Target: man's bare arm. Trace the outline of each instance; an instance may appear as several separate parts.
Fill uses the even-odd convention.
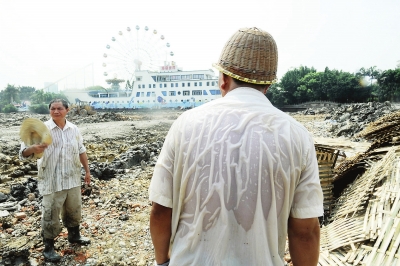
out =
[[[39,154],[44,152],[44,151],[48,146],[48,145],[44,143],[42,144],[34,144],[26,148],[22,151],[22,156],[24,157],[28,157],[33,154]]]
[[[319,256],[320,232],[320,228],[318,218],[299,219],[291,217],[289,217],[288,226],[289,248],[290,253],[292,261],[294,266],[308,266],[317,265]]]
[[[171,225],[172,209],[158,204],[153,202],[152,208],[150,216],[150,230],[152,241],[154,246],[155,254],[155,259],[157,264],[161,264],[169,260],[169,249],[171,233]]]

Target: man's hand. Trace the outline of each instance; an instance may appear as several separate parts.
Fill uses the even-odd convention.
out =
[[[90,185],[91,179],[90,172],[86,172],[85,174],[84,181],[86,185]]]
[[[24,157],[28,157],[33,154],[39,154],[44,152],[44,151],[48,146],[48,144],[44,143],[40,144],[34,144],[26,148],[22,153],[22,154]]]
[[[290,253],[292,261],[294,266],[310,266],[318,264],[319,254],[320,232],[320,228],[318,218],[300,219],[289,217],[288,226],[289,248]]]
[[[150,216],[150,230],[152,241],[154,246],[155,254],[155,259],[158,265],[164,263],[169,260],[169,249],[171,233],[171,227],[172,209],[158,204],[153,202],[152,208]]]

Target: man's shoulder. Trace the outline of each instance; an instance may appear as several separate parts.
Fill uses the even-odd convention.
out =
[[[78,129],[78,126],[71,122],[67,120],[66,121],[66,125],[71,128],[74,129]]]

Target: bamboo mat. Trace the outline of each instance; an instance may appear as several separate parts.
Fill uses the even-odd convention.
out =
[[[337,201],[330,217],[331,221],[328,225],[321,228],[321,249],[319,261],[319,265],[400,265],[400,170],[400,154],[397,147],[392,147],[380,161],[370,162],[370,168],[355,180],[342,194]]]

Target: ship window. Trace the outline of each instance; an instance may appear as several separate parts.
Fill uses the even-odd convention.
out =
[[[210,90],[211,95],[220,95],[221,94],[220,90]]]
[[[175,87],[178,87],[178,83],[175,83]]]
[[[206,85],[209,86],[210,82],[207,82]]]
[[[169,101],[172,102],[172,100]]]
[[[151,88],[151,84],[150,83],[148,87]]]
[[[212,86],[216,85],[215,84],[214,80],[212,83]]]
[[[162,88],[162,84],[160,82],[159,87]]]
[[[153,104],[155,101],[156,100],[153,100]]]
[[[136,81],[141,81],[142,79],[142,77],[141,76],[137,77],[139,76],[136,76]]]
[[[183,96],[187,96],[190,95],[190,91],[183,91]]]
[[[144,92],[141,92],[141,97],[144,97]]]
[[[188,87],[190,87],[190,82],[187,83]]]
[[[171,87],[174,87],[174,83],[171,83]]]
[[[141,87],[140,83],[138,86],[139,90]]]
[[[185,87],[185,83],[182,83],[182,87]]]
[[[167,92],[166,91],[162,91],[162,95],[165,96],[166,96]]]
[[[146,97],[150,97],[150,92],[147,92],[146,95]]]
[[[174,91],[169,91],[169,96],[176,96],[176,92]]]
[[[199,86],[202,86],[202,82],[199,82]]]
[[[156,84],[153,84],[153,88],[156,88]]]
[[[193,90],[192,93],[192,95],[202,95],[202,91],[200,90]]]
[[[178,91],[178,95],[181,95],[181,93],[182,92]]]
[[[197,82],[194,82],[194,86],[197,86]]]
[[[139,100],[136,102],[139,103]]]
[[[193,79],[204,79],[204,74],[193,74]]]
[[[154,97],[155,97],[155,92],[151,92],[151,96]]]
[[[208,94],[206,90],[203,90],[203,95],[208,95]]]
[[[164,88],[168,87],[167,86],[166,82],[165,84],[164,82]]]
[[[186,79],[187,80],[191,79],[191,75],[190,74],[188,75],[181,75],[181,79],[184,80]]]

